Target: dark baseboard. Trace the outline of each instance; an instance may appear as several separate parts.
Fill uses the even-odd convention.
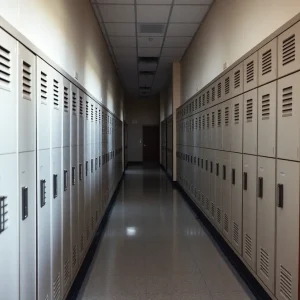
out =
[[[99,244],[100,243],[108,221],[112,210],[116,201],[117,195],[124,177],[124,172],[113,195],[104,215],[98,228],[96,232],[93,240],[89,248],[85,258],[76,277],[68,294],[66,300],[76,300],[88,271],[89,268],[92,262],[97,249]]]

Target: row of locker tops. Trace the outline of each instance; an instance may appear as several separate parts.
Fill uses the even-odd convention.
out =
[[[177,120],[183,118],[234,97],[292,73],[300,70],[300,21],[255,52],[220,78],[215,81],[201,91],[195,96],[177,109]]]

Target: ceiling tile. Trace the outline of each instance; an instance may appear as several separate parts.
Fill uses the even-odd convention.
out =
[[[137,4],[171,4],[172,2],[172,0],[136,0]]]
[[[134,37],[111,37],[109,38],[112,46],[115,47],[136,47],[136,38]]]
[[[181,58],[184,53],[186,49],[187,48],[168,48],[164,47],[162,51],[162,52],[161,56],[172,57],[174,58],[174,62],[175,61]]]
[[[172,23],[185,23],[183,22],[190,23],[200,23],[207,12],[209,7],[210,6],[194,5],[188,6],[178,5],[173,7],[173,9],[170,21]]]
[[[139,86],[151,86],[153,81],[154,77],[153,75],[146,76],[144,75],[140,75],[139,78]]]
[[[162,64],[172,64],[174,60],[174,57],[172,57],[162,56],[161,58],[160,56],[160,60],[159,63]]]
[[[212,4],[213,0],[175,0],[174,4],[188,4],[203,5],[207,4],[208,5]]]
[[[155,71],[157,68],[157,63],[148,63],[140,62],[138,66],[139,70],[142,71]]]
[[[99,6],[104,23],[105,22],[135,22],[135,18],[134,7],[133,5],[112,5],[100,4]]]
[[[119,57],[132,56],[136,56],[136,48],[134,47],[114,47],[113,49],[115,56],[116,54],[116,59],[119,60]]]
[[[194,35],[197,30],[199,26],[199,24],[182,24],[170,23],[168,27],[167,36],[194,36]]]
[[[110,36],[135,36],[135,23],[104,23],[106,28],[107,34]]]
[[[107,4],[134,4],[134,0],[93,0],[92,3]]]
[[[186,47],[188,46],[192,39],[192,37],[166,37],[164,44],[164,47]]]
[[[138,55],[141,57],[158,57],[160,54],[161,48],[139,48],[138,51]]]
[[[163,42],[163,37],[138,37],[138,46],[141,47],[161,47]]]
[[[137,5],[137,22],[142,23],[167,23],[170,10],[171,6],[163,5]]]

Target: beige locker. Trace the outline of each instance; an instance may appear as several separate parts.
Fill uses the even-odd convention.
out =
[[[231,153],[231,199],[232,207],[231,211],[232,217],[232,244],[233,246],[239,254],[242,254],[242,215],[243,211],[242,192],[242,175],[243,159],[242,154],[238,153]]]
[[[259,88],[258,91],[258,155],[270,157],[275,157],[276,153],[276,82],[272,82]]]
[[[244,60],[244,67],[243,65],[244,73],[244,92],[248,91],[257,87],[258,83],[258,54],[256,51],[255,53],[251,55],[251,56]]]
[[[212,107],[211,106],[211,90],[210,90],[211,88],[209,87],[205,89],[206,101],[206,108]]]
[[[216,151],[214,150],[210,150],[209,153],[209,159],[210,157],[209,166],[209,181],[210,187],[209,185],[210,204],[210,216],[213,223],[214,224],[215,224],[216,210],[215,200],[216,196],[215,179],[215,175],[214,171],[215,165],[215,161]]]
[[[275,184],[276,164],[275,159],[272,158],[258,157],[258,165],[257,170],[258,176],[257,191],[257,274],[259,277],[269,289],[274,294],[275,280],[275,220],[276,204],[274,200],[275,198]]]
[[[255,271],[256,269],[256,222],[257,194],[256,190],[257,174],[257,157],[250,155],[243,155],[243,256],[248,265]]]
[[[232,71],[229,71],[228,73],[224,75],[223,84],[224,82],[224,99],[225,101],[231,98],[232,96],[232,80],[233,74],[232,76]]]
[[[224,154],[220,151],[215,151],[215,164],[214,168],[215,180],[215,196],[216,216],[216,225],[219,231],[222,232],[222,223],[223,225],[222,219],[223,221],[222,214],[222,180],[223,182],[222,175],[222,154]]]
[[[244,115],[243,124],[244,122],[243,129],[243,153],[256,155],[257,153],[257,89],[254,89],[244,94],[244,106],[243,104]]]
[[[217,141],[217,106],[215,106],[210,109],[210,123],[211,121],[210,128],[210,146],[212,149],[216,149]]]
[[[210,133],[211,131],[210,124],[211,126],[210,121],[211,123],[210,119],[211,115],[210,114],[210,109],[207,109],[205,112],[206,116],[206,120],[205,118],[206,124],[205,123],[206,130],[204,131],[206,131],[205,135],[206,139],[206,145],[205,143],[206,148],[211,148],[210,142],[211,140]]]
[[[278,36],[278,77],[281,77],[287,75],[300,69],[300,21],[293,26]]]
[[[201,101],[201,111],[204,111],[202,110],[206,109],[206,96],[205,91],[202,91],[201,95],[200,93]]]
[[[221,104],[217,106],[216,107],[216,127],[217,125],[216,132],[216,149],[221,150],[223,150],[223,134],[222,130],[223,120],[223,110],[224,112],[223,105]]]
[[[299,161],[300,157],[299,149],[300,143],[300,136],[299,132],[300,128],[300,82],[300,72],[298,72],[283,78],[278,81],[278,85],[277,118],[278,125],[277,134],[277,157],[283,159],[295,160]]]
[[[277,160],[277,201],[276,218],[277,222],[276,245],[276,296],[278,300],[299,300],[299,295],[298,285],[299,283],[299,178],[299,163],[281,160]]]
[[[258,73],[259,71],[258,80],[259,85],[262,85],[272,81],[276,79],[277,77],[277,37],[263,47],[258,51]]]
[[[231,138],[231,143],[230,148],[232,152],[237,152],[242,153],[243,147],[243,94],[232,99],[231,100]]]
[[[211,106],[214,106],[216,104],[217,100],[217,86],[215,81],[211,86],[210,88],[211,98]]]
[[[217,104],[221,104],[219,103],[223,102],[224,95],[223,90],[222,78],[220,79],[216,82],[216,98]]]
[[[232,72],[231,89],[232,92],[231,95],[233,97],[237,96],[243,93],[243,63],[241,63],[235,67],[231,72]]]
[[[202,147],[206,148],[207,142],[206,135],[207,137],[206,130],[206,111],[202,111],[201,123],[202,129],[201,128],[202,132],[201,147]]]
[[[231,165],[230,158],[231,160],[230,153],[228,152],[223,152],[222,155],[222,166],[220,170],[219,170],[222,177],[222,198],[223,220],[223,234],[227,240],[231,242],[232,231],[231,224],[231,182],[230,169]]]
[[[223,108],[222,114],[223,112],[222,121],[223,121],[222,126],[222,142],[223,150],[227,151],[231,151],[231,120],[232,116],[231,107],[231,100],[227,100],[229,101],[226,101],[222,104]]]

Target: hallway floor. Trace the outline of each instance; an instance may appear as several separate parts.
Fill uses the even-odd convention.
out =
[[[77,300],[201,300],[242,300],[255,299],[251,293],[227,261],[217,246],[190,209],[178,191],[172,187],[164,172],[158,169],[144,168],[140,166],[135,166],[128,169],[118,195],[116,203],[113,209],[103,237]]]

